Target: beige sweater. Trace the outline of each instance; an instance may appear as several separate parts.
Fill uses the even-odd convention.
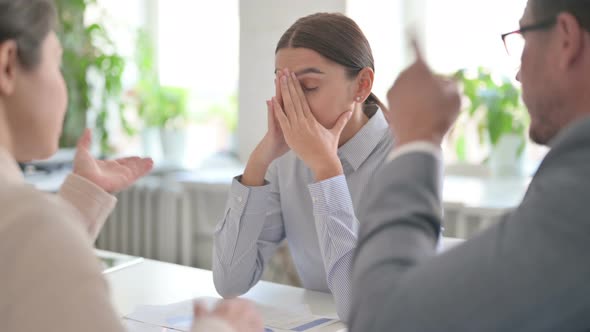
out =
[[[70,175],[57,195],[45,194],[26,184],[16,162],[8,153],[0,148],[0,330],[15,332],[35,331],[56,332],[87,332],[124,331],[123,326],[111,303],[108,286],[101,273],[101,266],[93,252],[93,243],[108,216],[116,204],[116,198],[77,175]],[[206,331],[229,332],[233,331],[228,324],[216,319],[203,319],[192,331]]]

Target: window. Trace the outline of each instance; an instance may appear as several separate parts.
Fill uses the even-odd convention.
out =
[[[192,166],[198,164],[200,160],[218,151],[233,149],[232,136],[237,124],[237,95],[239,72],[239,0],[197,1],[175,0],[160,0],[157,9],[157,45],[161,85],[187,88],[190,93],[189,110],[191,114],[192,123],[187,133],[187,165]]]
[[[513,77],[518,69],[506,54],[500,35],[505,32],[517,29],[519,20],[522,16],[527,0],[498,0],[494,1],[472,0],[427,0],[425,11],[425,52],[430,63],[437,72],[450,73],[463,68],[475,68],[483,66],[498,74]]]
[[[501,34],[518,28],[518,24],[528,0],[500,0],[494,1],[472,0],[403,0],[386,2],[374,0],[348,0],[348,15],[358,22],[372,45],[376,62],[376,78],[374,90],[382,99],[395,77],[412,58],[405,33],[408,28],[415,30],[420,38],[424,53],[429,63],[437,73],[451,74],[460,69],[468,69],[475,70],[479,67],[484,67],[499,77],[515,78],[519,64],[514,62],[514,58],[508,57],[501,39]],[[473,146],[468,153],[468,161],[479,163],[487,153],[478,147],[477,128],[472,128],[466,140]],[[546,149],[529,143],[525,157],[525,163],[532,164],[531,169],[545,155]],[[456,160],[454,145],[449,144],[445,150],[446,160],[452,162]]]
[[[223,0],[208,2],[180,0],[100,0],[86,14],[86,20],[90,23],[99,21],[105,25],[115,45],[115,51],[126,59],[127,63],[123,84],[126,91],[135,91],[140,77],[135,59],[140,49],[138,39],[141,30],[147,34],[148,43],[152,44],[154,61],[161,86],[184,89],[188,96],[187,108],[189,118],[185,136],[184,165],[190,167],[197,167],[202,160],[215,153],[232,149],[232,135],[237,123],[237,97],[239,66],[239,0]],[[141,130],[136,137],[125,137],[115,116],[111,116],[113,124],[109,126],[109,134],[118,152],[126,154],[135,154],[142,150],[157,160],[163,160],[158,138]],[[134,126],[141,128],[141,119],[132,119]]]

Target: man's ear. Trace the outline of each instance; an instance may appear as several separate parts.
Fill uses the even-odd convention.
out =
[[[575,16],[569,13],[562,13],[557,16],[557,23],[556,28],[558,41],[558,45],[560,52],[559,66],[563,69],[567,69],[577,61],[581,55],[584,48],[584,44],[585,40],[584,35],[585,30],[581,26]]]
[[[18,51],[16,42],[12,40],[8,40],[0,43],[0,95],[9,95],[13,93],[15,86],[16,76],[18,69],[19,64],[18,57]]]

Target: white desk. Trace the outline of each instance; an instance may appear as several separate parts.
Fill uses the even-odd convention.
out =
[[[211,271],[150,260],[145,261],[105,274],[109,281],[115,306],[121,316],[131,313],[138,305],[164,305],[178,302],[197,297],[219,297],[214,286]],[[249,292],[243,296],[258,303],[278,307],[286,307],[307,304],[314,315],[337,318],[333,297],[329,294],[261,281]],[[463,240],[444,238],[441,243],[441,251],[461,244]],[[339,331],[344,328],[344,324],[338,323],[325,328],[323,331]]]
[[[473,234],[486,228],[498,221],[500,217],[519,205],[532,179],[527,177],[522,178],[469,176],[446,175],[444,179],[443,191],[446,228],[447,228],[447,235],[465,238],[470,238]]]
[[[484,177],[466,176],[446,175],[444,181],[443,192],[444,202],[452,204],[461,204],[467,209],[483,209],[494,210],[501,212],[516,207],[522,199],[530,183],[531,178],[504,178]]]
[[[110,273],[106,275],[110,283],[113,300],[116,308],[121,316],[131,313],[138,305],[163,305],[178,302],[197,297],[219,297],[214,287],[211,271],[204,270],[150,260],[146,260],[138,264]],[[243,297],[259,303],[279,307],[288,307],[292,305],[308,304],[313,314],[328,317],[336,317],[335,305],[331,295],[267,282],[259,282],[254,288]],[[345,327],[341,322],[327,327],[321,331],[334,332],[339,331]]]
[[[466,240],[462,239],[454,238],[443,237],[441,241],[439,243],[438,252],[439,254],[452,248],[460,245]]]

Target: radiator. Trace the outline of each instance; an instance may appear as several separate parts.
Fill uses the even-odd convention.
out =
[[[117,206],[105,224],[96,244],[97,248],[136,256],[206,269],[212,269],[213,232],[216,224],[223,215],[230,186],[228,177],[224,180],[209,173],[194,174],[184,173],[171,178],[151,177],[143,179],[127,190],[117,195],[118,201]],[[301,286],[285,241],[268,264],[261,279],[295,286]]]
[[[103,228],[96,245],[100,249],[211,270],[212,263],[213,233],[216,224],[223,215],[231,178],[225,174],[224,180],[219,176],[203,173],[198,175],[193,173],[184,173],[167,177],[151,176],[143,179],[127,190],[117,195],[118,201],[117,206]],[[466,239],[495,223],[499,217],[496,211],[467,209],[459,204],[445,204],[445,225],[444,236]],[[268,264],[263,279],[294,285],[298,285],[297,277],[287,247],[283,246]]]
[[[444,203],[444,212],[443,225],[444,227],[443,236],[462,239],[468,239],[499,221],[505,211],[497,209],[476,208],[466,207],[461,204],[449,203]]]
[[[118,201],[117,206],[107,221],[97,241],[97,247],[101,249],[163,261],[188,265],[191,263],[191,238],[192,230],[189,209],[190,202],[188,196],[180,184],[157,177],[149,177],[143,179],[127,190],[117,195]]]
[[[212,238],[215,225],[223,214],[229,187],[229,183],[206,182],[200,177],[175,174],[168,177],[155,176],[144,178],[127,190],[117,195],[118,202],[115,209],[105,224],[96,244],[96,248],[168,262],[208,269],[212,267]]]

